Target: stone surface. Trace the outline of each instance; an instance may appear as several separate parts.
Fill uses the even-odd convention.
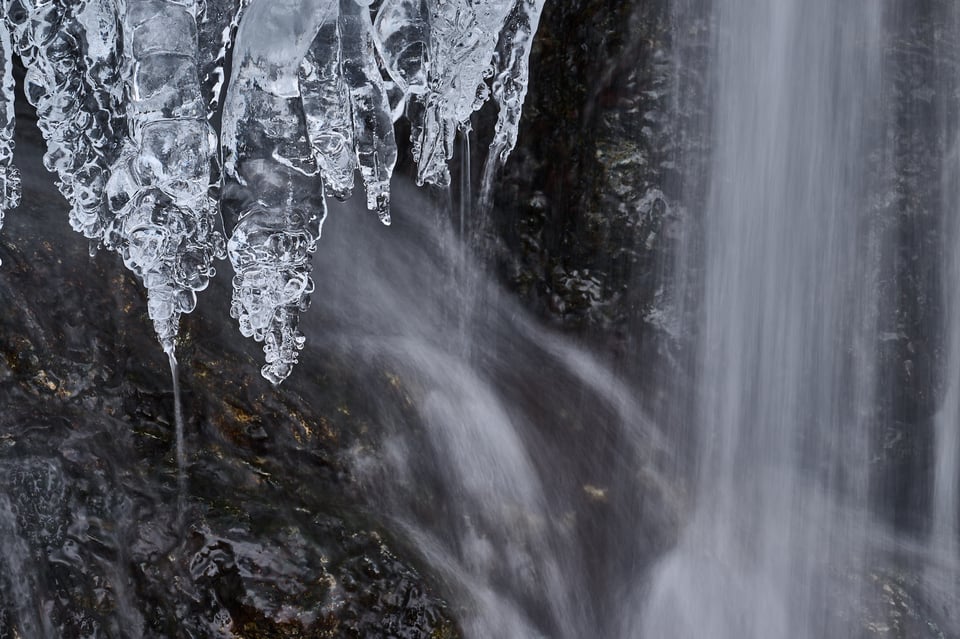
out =
[[[40,164],[40,139],[24,108],[18,129],[18,163],[24,174],[25,197],[0,236],[0,485],[0,581],[0,637],[365,637],[452,638],[459,634],[434,586],[365,510],[342,455],[362,444],[367,425],[356,373],[335,358],[311,363],[294,382],[277,391],[257,375],[256,348],[247,348],[226,324],[230,279],[212,285],[205,312],[185,323],[179,350],[186,422],[187,492],[179,495],[174,439],[173,395],[165,357],[151,333],[143,291],[111,252],[89,257],[85,241],[68,227],[66,206]]]

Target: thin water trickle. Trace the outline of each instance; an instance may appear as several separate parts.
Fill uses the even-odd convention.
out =
[[[178,496],[177,506],[178,517],[182,522],[187,496],[187,467],[184,437],[185,431],[177,360],[173,348],[165,348],[168,358],[174,395],[174,414]]]

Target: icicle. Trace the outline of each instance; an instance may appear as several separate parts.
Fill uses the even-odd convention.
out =
[[[496,63],[497,68],[493,83],[492,95],[499,107],[498,121],[485,165],[480,197],[481,207],[488,208],[491,202],[494,176],[498,167],[503,165],[515,147],[521,114],[528,87],[529,59],[533,41],[545,0],[516,0],[516,5],[508,18],[497,48]]]
[[[12,72],[12,45],[6,19],[0,18],[0,228],[2,228],[5,211],[18,207],[20,200],[20,178],[18,169],[12,164],[14,144],[14,127],[15,119],[14,96],[14,84]],[[1,2],[0,6],[6,16],[9,9],[9,2]]]
[[[373,30],[368,9],[359,6],[354,0],[340,0],[340,29],[342,37],[342,70],[349,92],[353,118],[356,149],[361,173],[365,185],[368,209],[376,211],[384,224],[390,224],[390,210],[389,206],[390,182],[397,157],[397,150],[390,107],[385,86],[375,56]]]
[[[347,87],[340,71],[341,47],[338,19],[330,19],[321,27],[299,70],[299,81],[309,137],[320,167],[325,187],[332,195],[342,200],[350,196],[354,185],[354,173],[357,167],[357,156],[354,146],[353,124]]]
[[[501,0],[427,0],[430,24],[430,43],[427,55],[430,61],[427,83],[430,89],[428,93],[420,98],[415,110],[420,121],[414,123],[414,150],[418,165],[418,184],[429,183],[444,186],[449,185],[450,177],[447,162],[453,155],[457,126],[467,122],[471,114],[489,98],[489,89],[484,81],[491,75],[491,62],[499,35],[512,4]]]
[[[196,292],[204,289],[215,272],[213,259],[225,256],[224,238],[216,227],[216,208],[208,194],[211,164],[216,146],[212,129],[207,122],[197,72],[197,34],[194,3],[181,0],[126,0],[123,30],[130,62],[128,117],[131,132],[106,187],[112,218],[104,237],[105,245],[121,254],[126,266],[141,278],[148,292],[148,311],[164,350],[172,351],[181,313],[190,313],[196,305]]]
[[[48,144],[43,164],[58,175],[58,187],[71,204],[70,222],[73,228],[89,238],[99,240],[109,217],[102,195],[108,167],[116,155],[123,126],[122,94],[123,86],[119,79],[119,67],[116,7],[111,0],[12,0],[6,17],[13,28],[13,42],[27,69],[25,88],[28,99],[37,109],[39,127]]]
[[[231,316],[238,320],[241,333],[263,343],[266,362],[261,374],[276,385],[290,374],[305,340],[298,327],[300,312],[306,310],[313,287],[310,262],[326,212],[322,187],[315,178],[318,171],[308,136],[300,92],[301,63],[322,25],[336,17],[336,0],[307,0],[279,5],[272,0],[255,0],[246,11],[237,35],[233,71],[226,98],[222,134],[227,182],[224,189],[224,209],[238,220],[228,243],[228,253],[235,272]]]
[[[25,88],[48,146],[43,160],[71,205],[70,224],[90,240],[91,251],[102,245],[117,252],[147,288],[148,311],[164,349],[172,353],[181,313],[190,312],[214,273],[213,260],[228,253],[236,273],[231,314],[239,321],[241,332],[263,342],[267,362],[263,374],[276,384],[288,375],[304,342],[297,325],[313,287],[309,267],[326,213],[324,191],[345,199],[354,187],[354,171],[359,167],[369,207],[390,223],[390,182],[397,156],[393,123],[406,112],[420,181],[446,186],[456,133],[492,94],[486,83],[491,77],[500,115],[483,186],[488,193],[496,167],[512,150],[526,88],[530,44],[545,0],[0,0],[0,81],[0,216],[19,199],[17,172],[11,163],[13,120],[10,54],[18,51],[26,67]],[[221,141],[224,158],[222,192],[216,159],[217,141],[208,121],[218,109],[227,57],[233,44],[232,73],[223,102]],[[219,230],[214,194],[235,222],[229,244]]]
[[[385,0],[378,11],[374,25],[374,30],[379,51],[390,77],[406,93],[421,94],[427,91],[427,58],[430,39],[430,25],[424,0]]]

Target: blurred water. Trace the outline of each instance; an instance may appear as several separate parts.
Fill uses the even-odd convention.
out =
[[[388,370],[390,386],[369,389],[378,417],[378,446],[355,451],[353,464],[366,493],[374,495],[378,513],[386,517],[449,588],[457,616],[468,636],[509,638],[610,636],[615,613],[604,609],[615,591],[627,587],[649,559],[651,538],[670,528],[675,501],[654,457],[664,444],[626,383],[589,351],[543,329],[505,294],[497,290],[437,220],[438,209],[401,185],[392,228],[384,230],[356,212],[333,207],[324,233],[325,250],[317,255],[319,272],[351,272],[337,281],[318,277],[317,299],[325,310],[317,314],[308,341],[323,352],[339,352],[362,366]]]
[[[954,110],[941,125],[947,144],[940,177],[941,199],[940,206],[945,215],[944,232],[944,249],[940,265],[944,299],[943,323],[946,329],[944,349],[946,353],[945,391],[942,406],[935,417],[935,443],[931,539],[930,545],[937,556],[940,574],[933,568],[931,581],[940,583],[947,596],[960,601],[960,579],[947,568],[945,579],[942,567],[960,567],[960,257],[956,249],[960,244],[960,139],[960,115]],[[941,42],[937,50],[938,58],[946,69],[940,89],[956,81],[955,52]],[[945,31],[960,35],[960,7],[951,3],[942,19]]]
[[[813,0],[676,3],[677,31],[708,24],[709,122],[697,123],[711,139],[706,200],[680,238],[702,232],[703,242],[680,239],[675,281],[692,289],[694,326],[685,327],[695,347],[693,381],[646,370],[646,381],[625,377],[596,352],[538,326],[490,283],[441,223],[438,209],[411,192],[400,192],[396,227],[386,235],[341,211],[326,226],[320,272],[351,270],[351,277],[317,285],[325,311],[313,329],[312,343],[390,371],[391,383],[374,395],[382,436],[378,448],[356,450],[353,464],[367,493],[446,585],[468,637],[820,638],[886,636],[955,636],[959,631],[957,589],[957,357],[959,338],[949,337],[951,354],[931,465],[899,478],[878,462],[888,428],[891,360],[881,358],[885,343],[903,338],[886,330],[901,311],[887,278],[897,254],[894,207],[887,201],[891,172],[890,48],[895,47],[892,2]],[[889,519],[887,486],[902,480],[933,496],[909,516],[931,523],[900,526]],[[956,209],[955,159],[943,161],[944,200],[935,214],[950,220]],[[640,403],[651,377],[655,388],[684,406],[649,414]],[[943,251],[944,297],[952,299],[959,277],[950,250]],[[943,325],[957,329],[956,302],[948,302]]]
[[[693,429],[697,436],[693,511],[675,548],[662,559],[642,594],[643,614],[628,618],[626,635],[663,638],[858,637],[903,630],[867,622],[880,599],[871,584],[890,555],[910,556],[897,564],[938,572],[921,588],[930,601],[949,601],[941,611],[948,620],[956,614],[957,555],[934,542],[893,531],[874,508],[890,478],[877,476],[878,439],[885,427],[880,407],[892,390],[880,369],[881,341],[898,337],[881,333],[880,326],[900,310],[882,274],[896,256],[883,231],[898,222],[880,216],[890,133],[886,69],[894,2],[813,0],[744,1],[690,4],[677,9],[679,27],[706,16],[713,31],[709,50],[712,151],[703,220],[704,254],[688,252],[680,262],[704,267],[702,304],[694,330],[701,340],[696,359],[698,390]],[[936,440],[936,497],[931,513],[942,538],[956,544],[956,383],[951,383]],[[928,469],[919,468],[916,475],[893,480],[922,484]],[[954,219],[958,202],[946,203],[942,214]],[[955,617],[936,632],[957,633]],[[955,289],[960,279],[951,272],[946,285]],[[946,324],[960,325],[952,309]],[[955,354],[949,375],[957,375]]]

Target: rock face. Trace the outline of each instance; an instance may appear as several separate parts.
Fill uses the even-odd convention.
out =
[[[278,392],[257,378],[256,353],[238,344],[205,317],[190,321],[180,350],[186,415],[187,491],[181,495],[174,453],[173,399],[164,356],[150,332],[142,289],[110,253],[89,258],[84,241],[68,227],[66,206],[39,162],[41,142],[25,111],[19,115],[18,162],[24,174],[24,204],[8,217],[0,242],[3,267],[0,278],[0,539],[0,638],[33,637],[454,637],[459,633],[430,581],[395,549],[388,536],[363,509],[342,456],[345,449],[360,446],[365,425],[364,402],[353,389],[362,387],[342,362],[319,363],[297,381]],[[227,284],[209,291],[218,311],[229,306]]]
[[[649,312],[658,283],[657,265],[665,256],[664,227],[669,224],[678,184],[671,102],[674,98],[674,72],[668,1],[632,2],[585,1],[547,3],[532,58],[534,72],[517,150],[508,164],[496,199],[495,222],[503,248],[501,266],[505,277],[530,304],[569,326],[612,326]]]
[[[705,192],[709,146],[707,48],[710,36],[707,18],[677,33],[671,0],[628,2],[578,0],[547,3],[531,60],[533,72],[517,149],[504,170],[488,228],[501,280],[547,322],[596,345],[636,382],[652,412],[687,422],[681,414],[692,405],[656,390],[666,378],[689,385],[692,372],[700,269],[696,264],[678,264],[681,252],[693,253],[704,242],[699,230]],[[687,441],[678,441],[678,451],[690,449]]]
[[[881,319],[885,340],[877,346],[885,376],[880,383],[891,391],[882,396],[880,409],[887,428],[878,441],[877,467],[887,480],[878,489],[877,499],[894,525],[921,534],[927,528],[934,453],[934,417],[943,406],[947,368],[949,326],[944,325],[945,305],[955,283],[944,278],[941,268],[944,256],[956,251],[948,230],[956,214],[949,203],[957,183],[948,178],[957,136],[960,77],[956,72],[956,53],[960,40],[960,29],[955,23],[953,3],[936,0],[920,3],[896,2],[889,15],[888,73],[886,102],[888,107],[887,153],[869,159],[884,172],[885,182],[872,211],[891,254],[882,277],[883,294],[890,299],[890,312]]]

